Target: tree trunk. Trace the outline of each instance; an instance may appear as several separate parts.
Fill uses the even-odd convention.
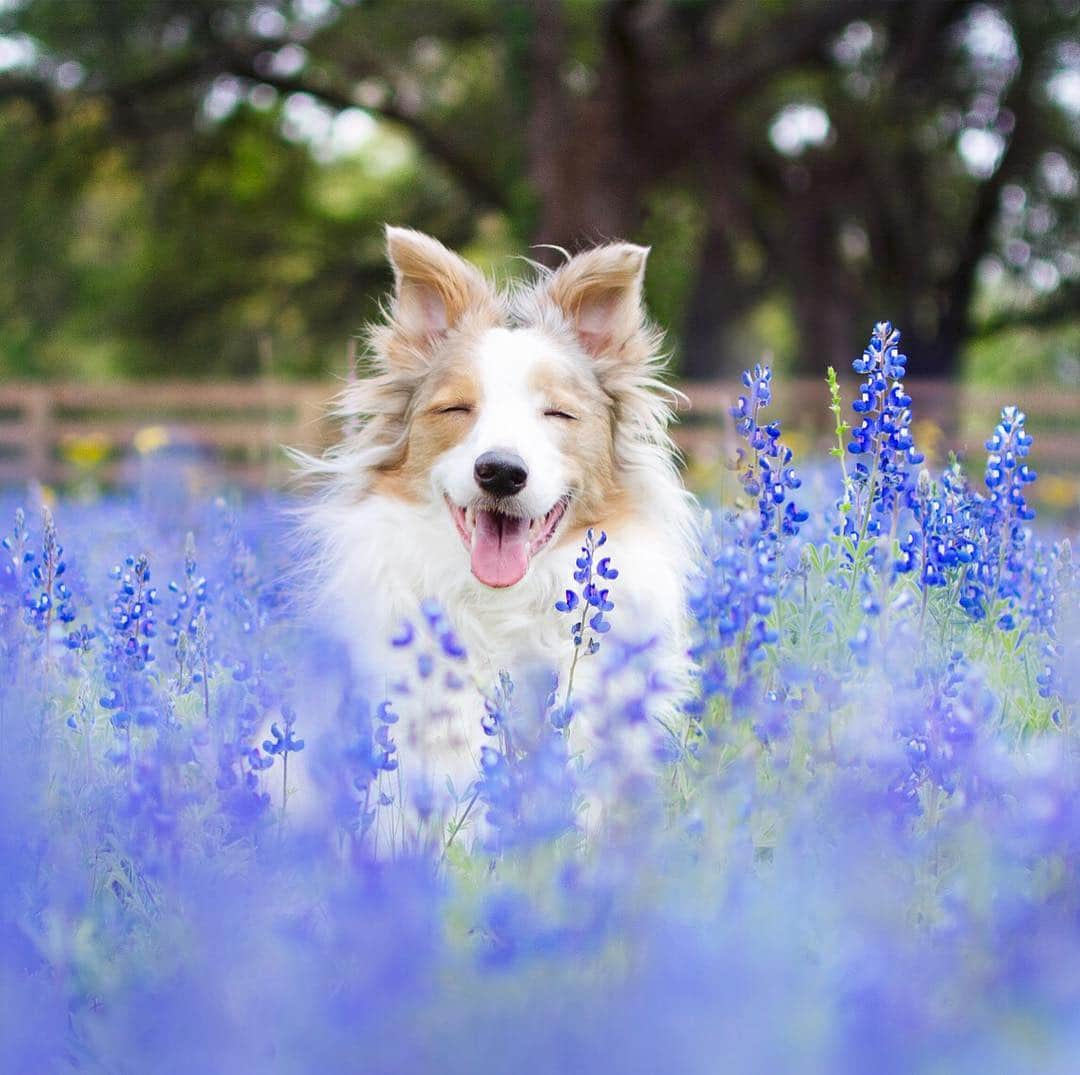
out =
[[[538,202],[535,242],[554,244],[572,249],[634,234],[640,217],[642,176],[640,147],[635,144],[635,132],[640,125],[637,82],[643,75],[634,69],[635,60],[624,20],[632,13],[633,5],[619,4],[612,8],[605,23],[604,52],[594,91],[582,98],[571,99],[564,87],[561,65],[565,57],[565,30],[559,0],[536,0],[530,56],[532,98],[528,134],[528,173]],[[541,249],[536,252],[537,259],[555,265],[559,259],[557,252]]]
[[[719,221],[710,221],[698,260],[693,287],[684,322],[681,343],[681,374],[689,380],[706,380],[733,373],[738,360],[730,354],[728,336],[740,312],[737,289],[732,286],[734,268],[728,237]]]

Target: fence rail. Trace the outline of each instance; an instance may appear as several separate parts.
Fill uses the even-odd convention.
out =
[[[327,407],[337,388],[333,383],[290,383],[258,380],[245,382],[191,383],[183,382],[0,384],[0,483],[33,480],[61,484],[90,474],[104,481],[125,482],[135,476],[147,457],[167,449],[190,458],[193,466],[209,464],[246,483],[259,484],[277,479],[283,472],[282,445],[317,451],[333,438]]]
[[[1035,436],[1034,460],[1048,470],[1080,475],[1080,390],[1038,386],[1019,390],[965,385],[943,380],[909,379],[904,384],[911,398],[918,446],[941,458],[951,450],[978,459],[1004,405],[1019,403],[1028,415],[1028,428]],[[733,431],[725,415],[743,389],[738,383],[716,382],[682,385],[689,404],[681,411],[676,438],[692,458],[727,457],[734,452]],[[809,450],[822,451],[835,444],[833,417],[828,409],[828,391],[823,379],[791,379],[779,383],[767,416],[781,419],[786,433],[795,432]],[[857,381],[841,381],[847,422],[855,421],[849,404],[857,393]]]
[[[163,448],[191,457],[192,465],[212,464],[237,480],[255,484],[280,481],[288,473],[282,445],[318,452],[338,435],[328,407],[339,385],[328,382],[293,383],[259,380],[243,382],[194,383],[186,382],[0,384],[0,482],[40,481],[60,484],[88,475],[104,481],[127,482]],[[952,447],[977,459],[1002,405],[1015,401],[1009,390],[974,388],[942,381],[912,380],[905,383],[913,399],[917,439],[939,457]],[[1034,460],[1042,469],[1080,476],[1080,391],[1034,387],[1018,392],[1036,438]],[[727,411],[741,390],[737,382],[684,383],[675,438],[691,460],[704,463],[730,457],[736,447]],[[783,420],[786,434],[797,436],[806,450],[824,450],[833,438],[826,388],[822,380],[789,379],[779,384],[769,415]],[[851,400],[856,383],[843,384],[846,400]]]

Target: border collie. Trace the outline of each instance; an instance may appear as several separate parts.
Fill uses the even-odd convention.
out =
[[[346,387],[338,409],[351,433],[322,459],[301,461],[320,480],[321,492],[304,511],[303,533],[328,611],[326,618],[340,629],[372,695],[381,696],[415,670],[415,653],[390,643],[424,602],[435,602],[465,650],[475,705],[449,704],[422,691],[403,701],[396,738],[403,769],[424,772],[441,788],[446,773],[464,787],[475,775],[484,738],[481,697],[505,670],[516,679],[542,667],[566,676],[572,656],[569,620],[554,607],[573,583],[576,557],[588,529],[608,535],[604,551],[620,574],[609,587],[616,606],[604,649],[652,642],[649,658],[671,700],[686,680],[685,589],[693,526],[692,503],[679,478],[676,456],[667,432],[673,393],[659,381],[661,337],[642,310],[642,285],[648,249],[626,243],[605,244],[570,258],[554,272],[534,265],[532,279],[500,288],[471,264],[423,233],[390,227],[386,238],[396,286],[382,322],[369,330],[371,375]],[[599,733],[586,702],[601,662],[588,660],[576,672],[575,697],[583,700],[572,726],[571,744],[587,756]]]

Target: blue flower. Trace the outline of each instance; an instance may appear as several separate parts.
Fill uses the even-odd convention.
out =
[[[856,493],[856,512],[844,518],[845,533],[862,536],[881,533],[881,516],[893,516],[899,508],[909,505],[917,478],[913,469],[925,460],[915,446],[911,430],[911,398],[907,395],[902,382],[908,360],[899,350],[900,333],[886,320],[875,325],[869,342],[861,358],[853,361],[853,369],[865,378],[859,389],[859,397],[852,402],[852,408],[863,420],[852,431],[847,450],[858,458],[852,479]]]
[[[557,611],[564,612],[572,612],[579,606],[580,600],[577,593],[571,590],[567,590],[565,600],[557,601],[555,607]]]
[[[739,396],[737,402],[730,410],[737,432],[747,443],[749,451],[740,447],[735,465],[743,491],[757,502],[760,531],[767,541],[779,544],[784,536],[797,536],[801,524],[807,521],[809,513],[798,507],[788,495],[801,487],[802,482],[791,462],[794,454],[782,443],[780,423],[775,421],[764,426],[760,425],[760,411],[772,402],[771,378],[772,372],[769,366],[759,364],[742,373],[743,384],[752,390],[749,396]]]
[[[63,558],[63,549],[59,542],[52,513],[46,506],[42,511],[42,536],[41,553],[29,572],[30,585],[24,597],[27,618],[37,630],[47,635],[54,623],[71,624],[76,614],[71,592],[63,579],[67,566]],[[17,517],[14,541],[25,542],[25,533],[20,533],[25,524]],[[25,564],[34,562],[35,556],[24,549],[22,556]]]
[[[295,719],[295,713],[288,707],[283,707],[283,715],[284,729],[276,722],[272,723],[270,731],[272,738],[263,741],[262,748],[267,754],[275,756],[302,751],[305,746],[305,740],[295,738],[293,726]]]
[[[415,629],[409,621],[403,621],[399,632],[390,639],[392,646],[398,648],[402,648],[411,645],[415,637]]]
[[[600,637],[610,631],[610,624],[605,615],[616,608],[608,587],[602,589],[595,583],[597,578],[607,581],[618,579],[619,573],[611,564],[611,559],[608,555],[595,560],[595,551],[607,543],[607,535],[602,530],[597,538],[591,527],[576,559],[573,578],[581,589],[566,589],[565,598],[555,602],[555,609],[562,614],[573,614],[569,631],[573,649],[564,698],[559,711],[566,720],[558,727],[565,727],[574,711],[571,703],[574,675],[578,661],[582,657],[595,655],[600,649]]]

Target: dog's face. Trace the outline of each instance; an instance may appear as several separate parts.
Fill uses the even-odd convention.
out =
[[[388,243],[397,283],[391,322],[375,334],[375,345],[385,363],[384,379],[394,385],[405,406],[398,434],[402,451],[382,473],[376,487],[385,494],[438,505],[460,539],[462,559],[481,583],[494,588],[513,587],[526,576],[532,562],[569,530],[576,541],[579,529],[615,508],[619,496],[615,435],[619,398],[604,386],[604,372],[631,343],[641,325],[640,288],[646,250],[624,244],[600,248],[575,258],[516,299],[516,313],[504,303],[477,270],[427,236],[391,228]]]

